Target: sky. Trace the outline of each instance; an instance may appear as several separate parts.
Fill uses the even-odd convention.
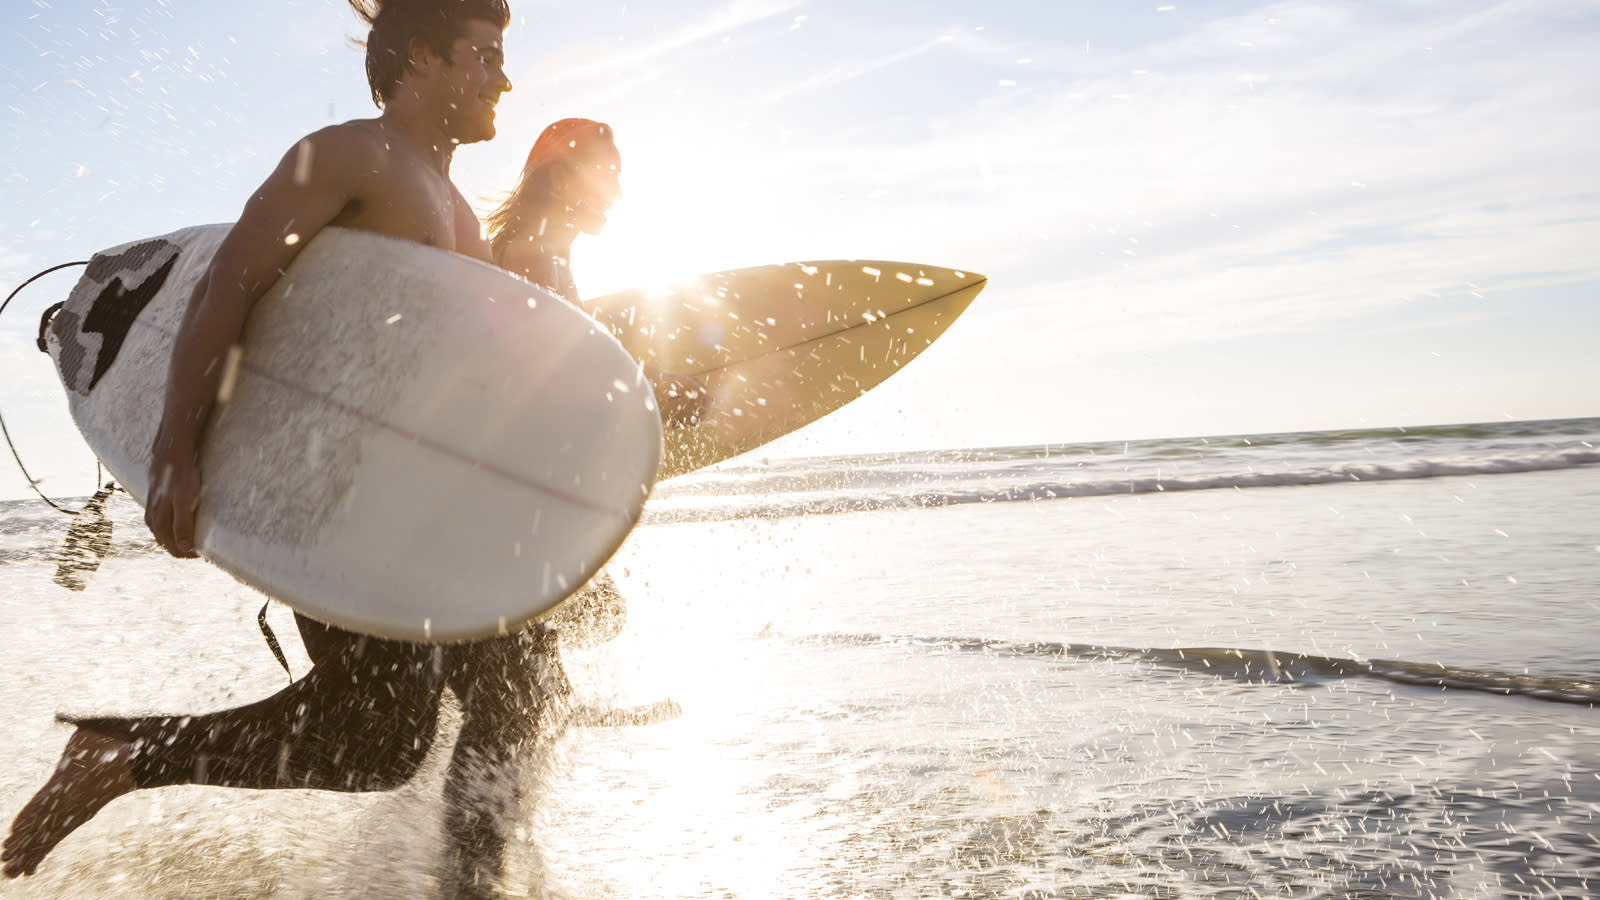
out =
[[[653,3],[513,1],[506,67],[515,88],[500,104],[497,139],[457,151],[454,178],[484,211],[510,186],[533,138],[550,120],[579,115],[612,123],[623,155],[623,196],[604,235],[578,242],[574,270],[586,296],[719,269],[805,259],[893,259],[985,273],[990,284],[966,314],[907,370],[843,410],[764,451],[769,454],[848,453],[1600,415],[1600,0],[1393,0],[1389,2],[1200,2],[661,0]],[[15,0],[0,16],[0,286],[7,291],[37,271],[129,240],[236,217],[244,199],[304,132],[372,114],[354,16],[336,0],[118,0]],[[49,360],[32,348],[39,312],[71,290],[71,272],[37,281],[0,318],[0,411],[29,470],[53,496],[83,496],[93,487],[94,461],[73,428]],[[0,455],[0,499],[30,495],[20,472]]]

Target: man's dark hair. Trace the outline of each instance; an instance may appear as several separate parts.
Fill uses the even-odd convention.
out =
[[[507,0],[348,0],[352,9],[371,28],[365,41],[367,76],[374,103],[382,108],[410,67],[410,45],[413,40],[419,41],[432,52],[448,60],[452,44],[464,32],[466,23],[472,20],[488,21],[503,30],[510,24]]]

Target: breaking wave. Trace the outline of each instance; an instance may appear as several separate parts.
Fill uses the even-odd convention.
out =
[[[958,505],[1193,491],[1351,484],[1463,476],[1491,476],[1579,468],[1600,463],[1600,418],[1335,432],[1316,432],[939,451],[745,462],[695,473],[659,485],[646,512],[646,522],[683,522],[758,517],[773,518],[884,509],[914,509]]]
[[[1486,458],[1427,458],[1394,463],[1341,463],[1320,467],[1261,471],[1249,470],[1222,474],[1124,475],[1077,479],[1052,478],[1006,484],[980,482],[924,487],[911,477],[900,484],[875,488],[818,485],[817,489],[737,496],[667,493],[648,507],[645,521],[659,523],[749,518],[773,518],[873,510],[929,508],[963,504],[1029,501],[1207,490],[1305,486],[1406,480],[1458,476],[1486,476],[1575,468],[1600,463],[1600,450],[1582,449]]]
[[[858,645],[891,645],[920,648],[938,652],[957,652],[1051,659],[1125,660],[1183,669],[1250,684],[1315,684],[1343,678],[1366,678],[1404,685],[1525,697],[1537,700],[1593,706],[1600,703],[1600,680],[1560,678],[1401,660],[1361,660],[1257,649],[1221,648],[1139,648],[1050,642],[1031,642],[973,638],[901,636],[877,634],[832,633],[804,636],[802,642]]]

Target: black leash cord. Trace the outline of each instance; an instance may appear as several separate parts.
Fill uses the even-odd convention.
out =
[[[76,511],[67,509],[54,502],[41,491],[21,460],[4,422],[3,415],[0,415],[0,432],[3,436],[13,457],[32,490],[52,508],[69,515],[76,515]],[[59,264],[42,271],[29,278],[10,293],[0,305],[1,316],[9,304],[21,291],[38,279],[59,270],[75,266],[88,266],[89,260]],[[61,308],[62,304],[58,303],[47,309],[41,320],[37,346],[41,352],[47,352],[44,336],[45,330],[53,315]],[[96,483],[100,482],[100,469],[97,461],[97,470]]]

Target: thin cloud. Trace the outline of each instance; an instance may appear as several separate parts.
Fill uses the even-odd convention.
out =
[[[577,114],[615,119],[615,112],[649,93],[647,89],[698,60],[705,45],[780,16],[806,4],[806,0],[737,0],[648,42],[620,47],[614,42],[577,38],[562,32],[560,48],[537,54],[540,62],[512,78],[517,87],[500,103],[501,136],[479,158],[475,170],[458,170],[457,177],[473,194],[498,199],[539,129],[554,116]],[[530,51],[519,46],[518,54]],[[552,109],[553,97],[560,104]]]
[[[709,17],[679,28],[653,42],[619,52],[607,52],[591,47],[578,52],[564,53],[534,70],[530,77],[536,80],[546,80],[551,83],[595,77],[623,69],[639,68],[684,49],[784,14],[805,4],[805,0],[737,0]]]
[[[793,198],[797,216],[836,217],[829,236],[841,244],[884,245],[885,222],[951,224],[911,229],[925,253],[950,253],[997,278],[977,315],[1013,305],[1030,318],[1072,316],[1072,332],[1099,349],[1307,328],[1395,306],[1428,291],[1472,303],[1469,281],[1504,289],[1600,279],[1600,218],[1594,205],[1600,183],[1591,163],[1600,152],[1600,103],[1586,87],[1600,78],[1600,39],[1562,26],[1562,14],[1550,3],[1520,1],[1405,23],[1363,21],[1329,7],[1284,4],[1201,27],[1184,38],[1112,57],[1096,72],[1021,91],[993,93],[937,119],[849,135],[789,152],[770,166],[814,196]],[[1120,297],[1101,315],[1061,304],[1060,297]],[[1127,324],[1129,301],[1150,313]]]
[[[772,93],[761,100],[761,104],[770,104],[801,94],[838,86],[864,76],[923,55],[952,42],[953,38],[947,34],[930,39],[898,52],[880,58],[837,65],[823,73]]]

